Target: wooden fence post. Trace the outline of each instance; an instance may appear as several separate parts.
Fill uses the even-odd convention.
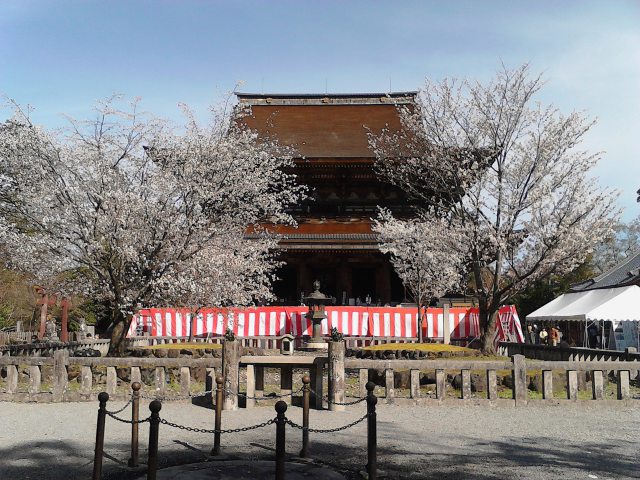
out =
[[[333,402],[345,403],[345,369],[344,365],[345,357],[345,345],[343,341],[330,341],[328,347],[328,360],[329,364],[328,373],[328,390],[329,397],[328,406],[331,411],[345,411],[345,405],[339,405]]]
[[[238,398],[239,388],[239,374],[240,346],[238,340],[229,340],[225,339],[223,345],[222,364],[222,368],[224,380],[224,399],[223,408],[226,410],[237,410],[239,406]]]
[[[527,398],[526,369],[525,356],[517,354],[512,357],[512,361],[513,367],[512,371],[513,379],[513,398],[515,401],[516,406],[526,404]]]
[[[54,351],[54,375],[53,396],[53,400],[58,402],[63,400],[64,393],[68,384],[68,375],[67,368],[69,355],[65,349]]]

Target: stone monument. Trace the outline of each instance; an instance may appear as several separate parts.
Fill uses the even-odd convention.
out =
[[[49,318],[46,323],[45,328],[45,335],[44,340],[48,342],[59,342],[60,340],[57,333],[56,325],[55,321],[51,318]]]
[[[78,341],[85,340],[87,337],[87,326],[86,321],[84,318],[80,318],[79,321],[79,329],[76,333],[76,340]]]
[[[320,292],[320,283],[317,279],[313,284],[314,291],[304,298],[304,302],[309,306],[308,318],[312,321],[312,337],[305,345],[305,349],[318,350],[324,350],[328,349],[328,345],[322,337],[322,330],[321,325],[323,320],[326,319],[325,309],[325,305],[330,305],[335,303],[335,298],[327,296]]]

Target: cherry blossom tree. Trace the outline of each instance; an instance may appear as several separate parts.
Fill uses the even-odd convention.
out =
[[[373,225],[373,230],[380,236],[380,250],[390,255],[393,266],[414,300],[418,306],[418,340],[423,341],[423,326],[427,308],[431,300],[441,296],[446,292],[459,286],[461,278],[459,266],[462,261],[462,239],[458,233],[458,229],[452,229],[449,222],[435,217],[431,222],[419,217],[411,220],[399,220],[394,218],[388,210],[382,210]]]
[[[640,248],[640,215],[630,222],[626,223],[620,221],[612,225],[612,234],[607,238],[603,238],[601,242],[596,246],[593,256],[592,263],[595,268],[597,273],[603,273],[616,265],[628,257],[636,253]]]
[[[413,108],[400,108],[404,132],[384,132],[370,142],[377,156],[378,170],[386,180],[400,186],[426,205],[436,206],[421,217],[425,223],[421,231],[428,236],[431,218],[445,218],[451,222],[451,230],[465,238],[461,270],[469,275],[469,286],[478,298],[483,352],[494,352],[493,339],[499,307],[537,281],[574,270],[590,253],[599,240],[607,236],[618,213],[614,193],[600,188],[591,174],[602,154],[586,152],[579,146],[594,122],[581,112],[562,114],[556,107],[543,105],[535,98],[544,84],[539,76],[531,76],[528,65],[512,70],[504,68],[488,83],[448,80],[437,83],[427,81]]]
[[[121,108],[122,99],[114,98],[98,106],[95,119],[88,121],[69,120],[68,127],[53,132],[32,124],[29,111],[14,104],[13,116],[0,127],[0,239],[6,248],[10,265],[30,274],[41,284],[63,292],[78,293],[109,303],[112,313],[112,353],[121,351],[130,316],[138,306],[177,304],[189,306],[244,305],[270,298],[273,270],[278,264],[272,252],[276,239],[260,229],[260,223],[293,222],[285,210],[304,195],[304,188],[296,185],[295,176],[283,170],[292,165],[291,156],[274,142],[257,139],[256,133],[238,126],[228,108],[212,108],[209,123],[202,125],[185,107],[185,125],[178,127],[140,112],[136,101],[126,108]],[[247,228],[259,234],[246,238]]]

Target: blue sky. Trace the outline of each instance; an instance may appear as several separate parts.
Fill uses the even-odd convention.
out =
[[[0,3],[0,93],[36,107],[35,120],[51,127],[62,124],[62,112],[80,117],[89,115],[95,101],[115,93],[143,97],[143,106],[157,115],[178,119],[180,101],[201,110],[243,80],[242,92],[354,92],[416,90],[426,78],[461,77],[489,79],[502,63],[514,67],[529,61],[534,72],[543,72],[547,82],[541,100],[558,105],[563,110],[584,110],[599,119],[585,146],[591,150],[607,152],[596,172],[602,185],[619,189],[626,221],[640,214],[635,192],[640,186],[640,163],[637,140],[640,129],[640,1],[387,1],[106,1],[50,1],[4,0]]]

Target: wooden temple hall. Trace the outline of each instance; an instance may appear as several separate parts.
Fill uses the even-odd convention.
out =
[[[323,293],[334,296],[338,305],[396,304],[405,300],[405,291],[388,258],[378,250],[376,237],[371,228],[371,217],[375,217],[378,206],[384,206],[399,214],[411,215],[411,208],[401,190],[378,179],[373,170],[374,156],[368,145],[367,132],[379,133],[382,128],[400,129],[397,105],[412,105],[416,92],[397,93],[337,94],[237,94],[241,121],[262,135],[278,139],[280,144],[292,146],[296,151],[295,172],[300,182],[310,187],[310,200],[298,205],[293,212],[299,227],[278,227],[276,231],[284,235],[279,247],[285,265],[278,273],[280,280],[273,285],[277,304],[298,305],[302,296],[311,293],[313,281],[319,279]]]

